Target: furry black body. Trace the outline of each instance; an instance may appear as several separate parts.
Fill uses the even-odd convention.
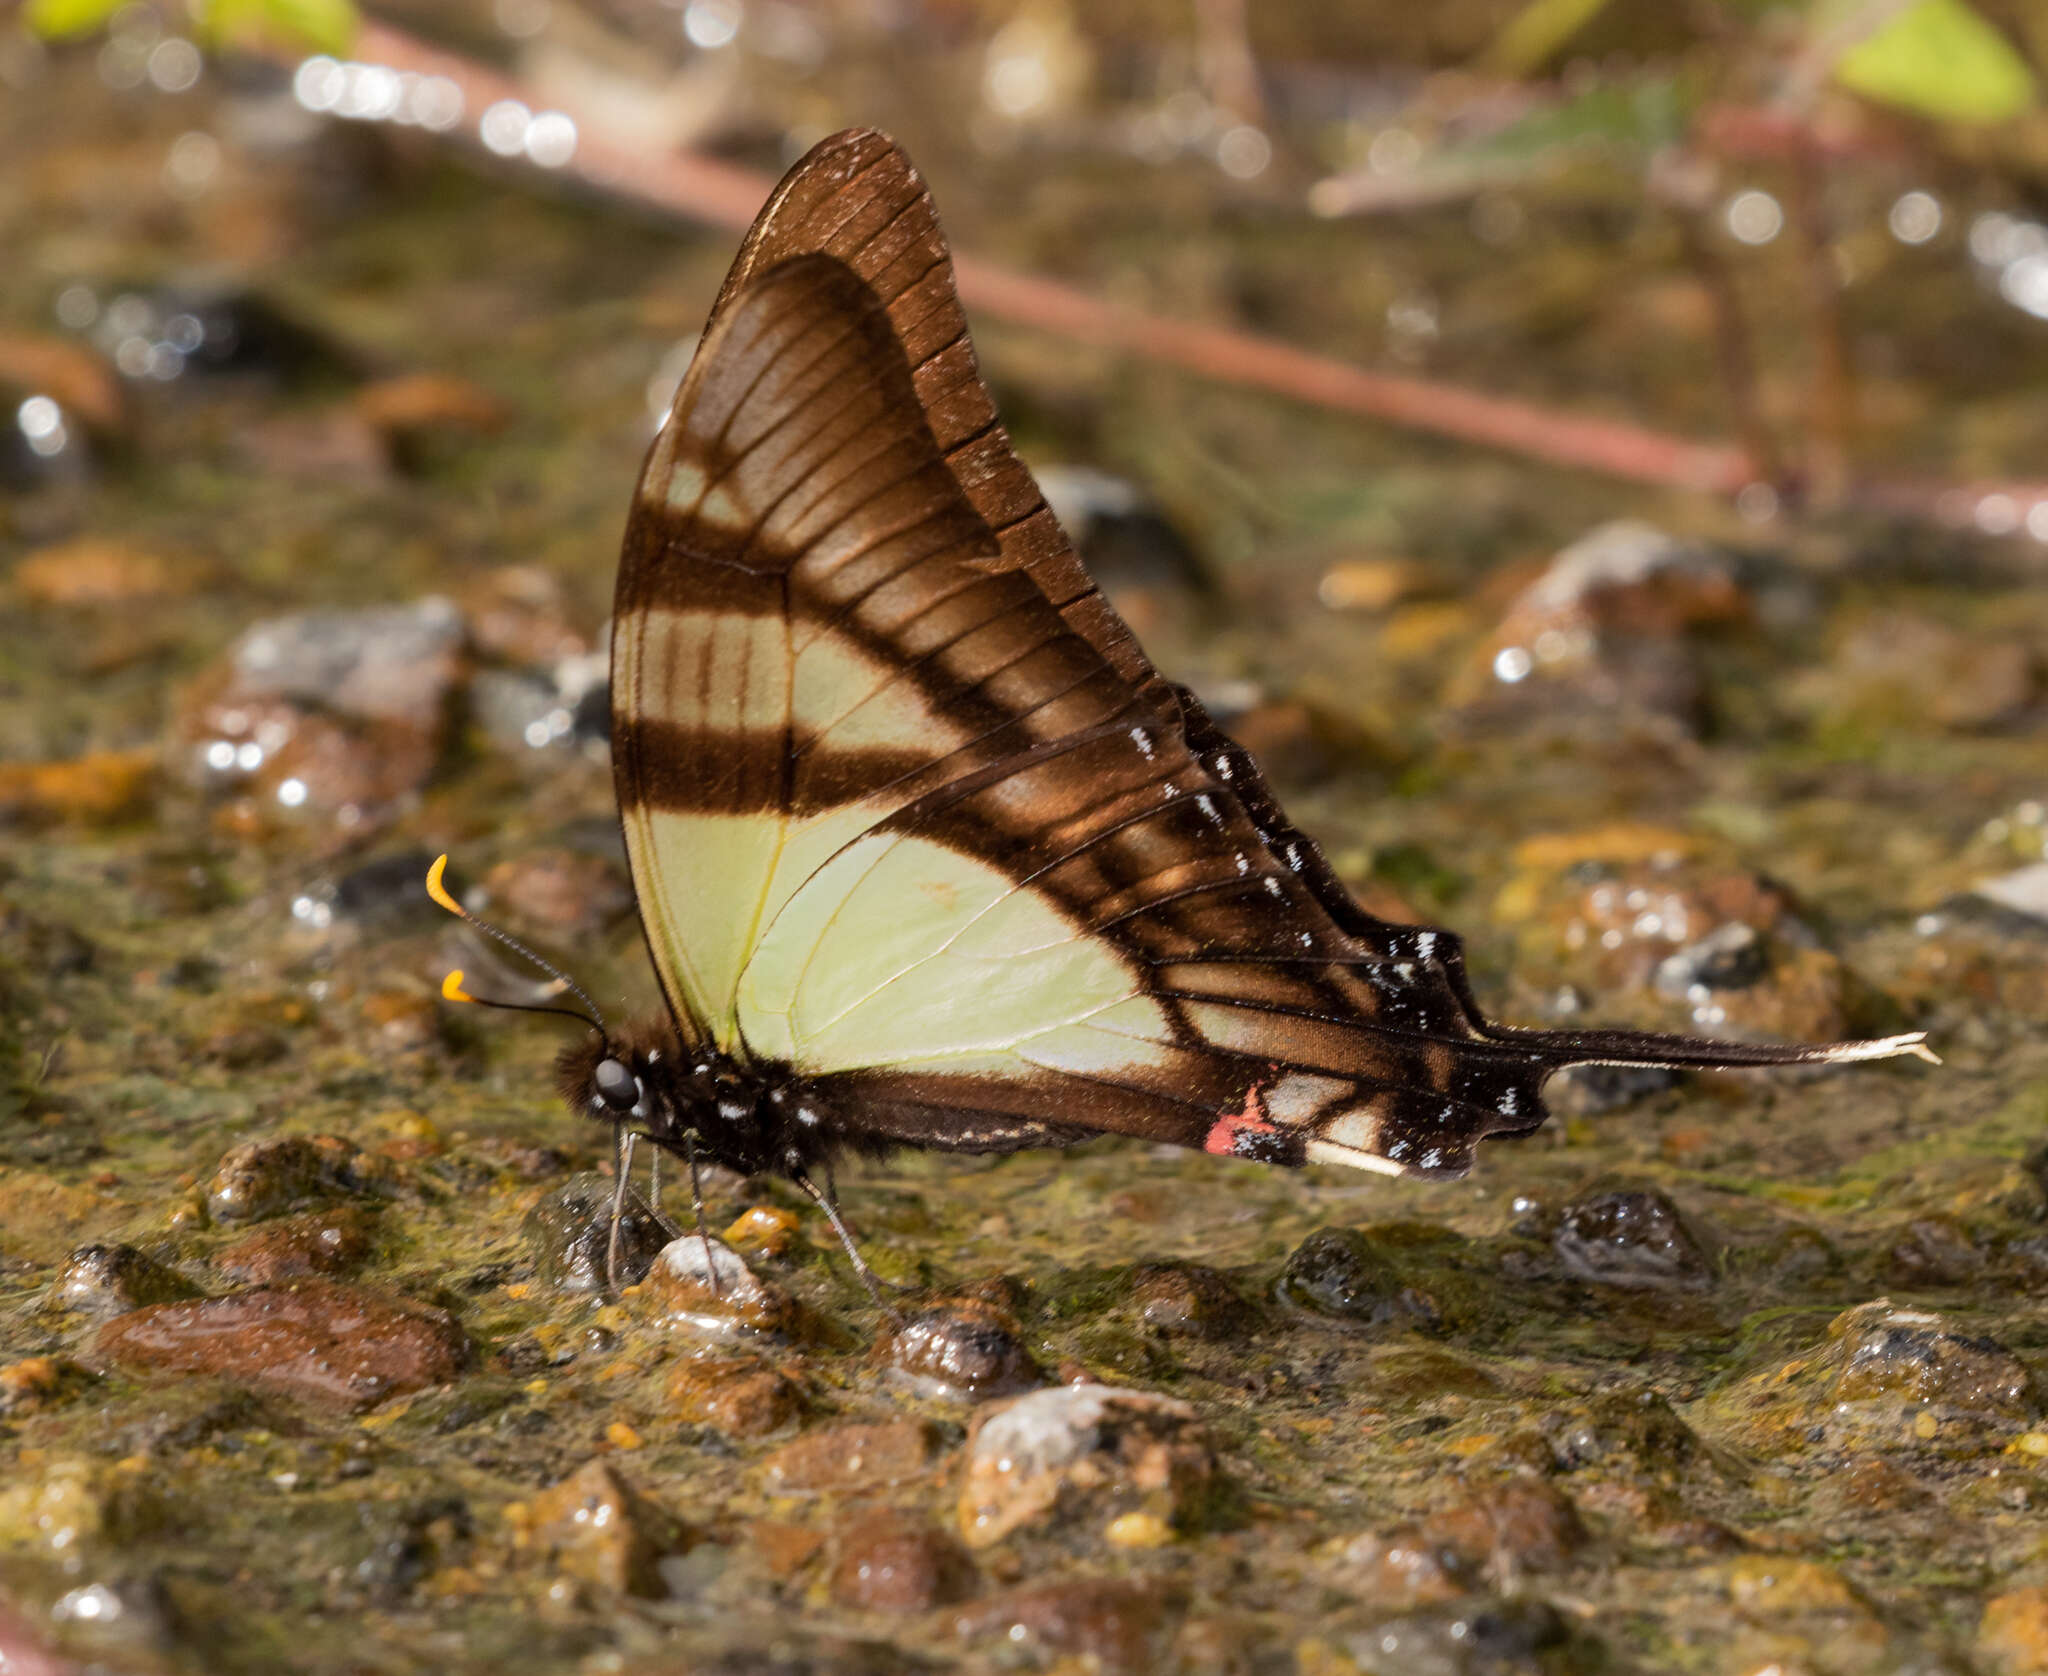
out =
[[[832,1105],[785,1063],[743,1063],[717,1053],[691,1052],[668,1022],[650,1019],[627,1025],[613,1040],[597,1035],[564,1051],[557,1061],[558,1083],[564,1098],[577,1113],[628,1127],[678,1157],[694,1156],[744,1174],[774,1173],[804,1181],[849,1148],[870,1153],[888,1151],[886,1143],[865,1145],[842,1126]],[[609,1062],[625,1067],[636,1098],[622,1106],[620,1092],[600,1081],[599,1067]]]

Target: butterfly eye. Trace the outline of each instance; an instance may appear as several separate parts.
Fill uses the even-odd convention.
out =
[[[627,1112],[638,1103],[641,1091],[639,1081],[622,1062],[614,1058],[606,1058],[597,1065],[593,1079],[597,1094],[614,1111]]]

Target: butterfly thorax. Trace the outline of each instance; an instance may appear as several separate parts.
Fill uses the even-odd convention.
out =
[[[692,1154],[744,1174],[803,1175],[836,1152],[845,1141],[830,1104],[786,1063],[748,1061],[685,1044],[668,1019],[649,1019],[630,1024],[608,1039],[597,1034],[563,1052],[556,1065],[562,1095],[577,1113],[628,1127],[678,1155]]]

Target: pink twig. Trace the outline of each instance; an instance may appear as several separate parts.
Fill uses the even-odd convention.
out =
[[[1750,451],[1732,443],[1691,440],[1623,422],[1564,412],[1431,380],[1380,373],[1237,329],[1173,320],[1102,300],[1064,284],[963,254],[955,256],[960,291],[967,306],[987,316],[1047,331],[1115,353],[1139,355],[1213,379],[1557,464],[1635,481],[1729,496],[1764,474]],[[606,139],[599,127],[579,123],[579,142],[567,172],[582,182],[689,219],[738,231],[748,226],[774,183],[759,173],[690,152],[655,155]],[[472,114],[504,98],[532,103],[531,93],[509,77],[384,24],[369,21],[360,32],[359,49],[364,58],[457,83]],[[2048,485],[1995,491],[1872,484],[1854,497],[1872,508],[1953,519],[1957,505],[1974,506],[1985,492],[2013,497],[2022,520],[2036,503],[2048,503]]]

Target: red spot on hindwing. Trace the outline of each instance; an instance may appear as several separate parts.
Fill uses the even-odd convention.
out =
[[[1277,1133],[1277,1126],[1268,1121],[1258,1088],[1255,1084],[1246,1093],[1244,1107],[1240,1112],[1222,1114],[1214,1123],[1203,1144],[1204,1151],[1221,1156],[1236,1155],[1246,1137],[1254,1134],[1267,1135]]]

